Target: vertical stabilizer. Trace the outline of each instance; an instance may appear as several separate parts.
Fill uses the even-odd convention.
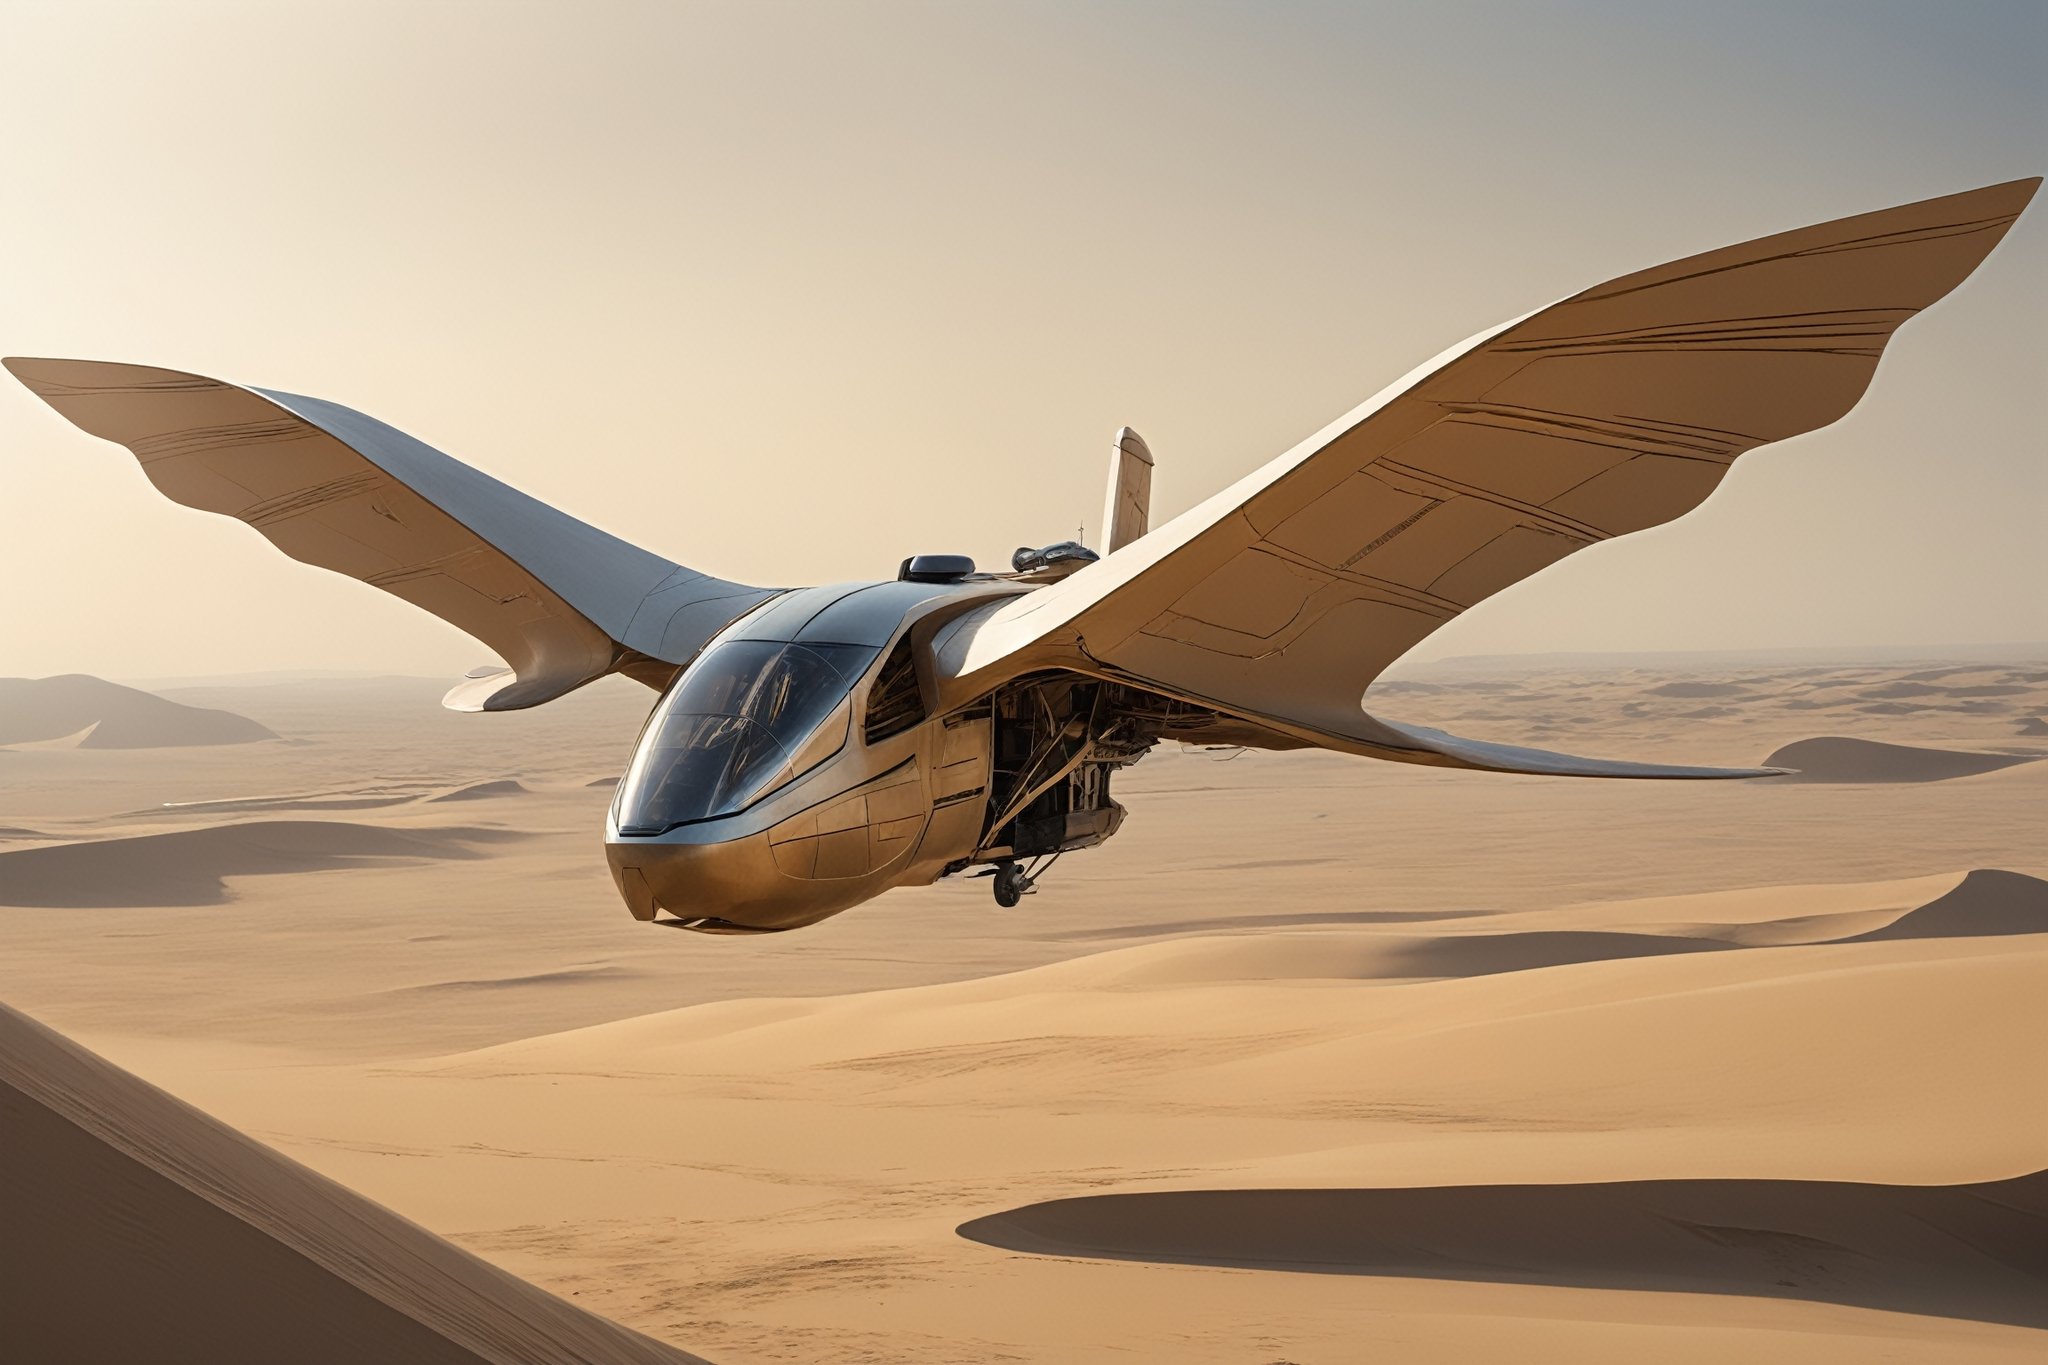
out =
[[[1146,534],[1149,524],[1149,505],[1154,459],[1144,440],[1132,429],[1125,427],[1118,431],[1112,453],[1104,516],[1102,554],[1111,553]]]

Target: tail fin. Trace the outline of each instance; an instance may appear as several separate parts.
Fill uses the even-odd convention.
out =
[[[1149,505],[1154,458],[1143,439],[1128,426],[1118,431],[1112,454],[1104,516],[1102,553],[1110,554],[1146,534],[1149,524]]]

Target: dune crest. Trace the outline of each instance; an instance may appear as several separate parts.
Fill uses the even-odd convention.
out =
[[[478,846],[522,838],[515,832],[468,828],[402,829],[368,824],[307,820],[256,821],[147,835],[44,846],[0,853],[0,905],[66,908],[216,905],[231,898],[223,879],[233,876],[304,872],[435,859],[464,859],[484,856]]]
[[[1888,925],[1838,941],[1865,942],[1907,939],[2048,933],[2048,881],[2005,870],[1981,869],[1970,871],[1953,890],[1898,917]]]
[[[440,803],[487,799],[528,794],[530,789],[516,779],[509,778],[476,782],[425,798],[428,803]]]
[[[1762,888],[1648,902],[1660,908],[1730,912],[1749,902],[1776,909],[1791,895],[1850,908],[1788,918],[1643,924],[1640,928],[1568,927],[1433,933],[1386,932],[1368,926],[1420,917],[1335,916],[1327,926],[1297,916],[1285,923],[1286,932],[1194,935],[1118,948],[1037,970],[1046,977],[1101,986],[1152,988],[1226,982],[1343,981],[1450,979],[1518,973],[1579,964],[1708,952],[1854,942],[2048,933],[2048,881],[2009,870],[1981,870],[1867,886]],[[1229,928],[1234,921],[1216,920],[1206,928]]]
[[[1806,1299],[2024,1326],[2048,1327],[2048,1171],[1976,1185],[1914,1186],[1799,1180],[1679,1180],[1419,1188],[1202,1190],[1105,1194],[1049,1201],[975,1219],[958,1227],[961,1237],[1004,1249],[1038,1254],[1275,1269]]]
[[[193,707],[88,675],[76,674],[37,679],[0,678],[0,745],[41,744],[88,749],[124,749],[226,745],[277,739],[276,734],[256,721],[228,711]]]
[[[7,1203],[0,1225],[0,1274],[6,1281],[5,1334],[9,1359],[40,1362],[149,1361],[171,1364],[288,1360],[298,1365],[356,1365],[371,1360],[450,1365],[704,1365],[698,1360],[549,1295],[223,1125],[5,1006],[0,1006],[0,1181]]]
[[[1839,736],[1829,736],[1798,741],[1773,751],[1760,766],[1793,769],[1789,775],[1772,780],[1783,783],[1912,783],[1942,781],[1976,775],[2035,761],[2040,756],[1973,752],[1903,745]]]

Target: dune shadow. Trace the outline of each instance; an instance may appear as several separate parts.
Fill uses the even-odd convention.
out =
[[[1998,869],[1971,870],[1953,890],[1898,917],[1887,926],[1838,940],[1847,943],[1913,939],[2048,933],[2048,882],[2024,874]]]
[[[425,801],[429,804],[478,800],[529,794],[530,789],[516,779],[508,778],[475,782],[443,793],[426,797]]]
[[[1045,937],[1068,941],[1096,941],[1174,934],[1316,925],[1349,925],[1419,923],[1482,917],[1495,912],[1484,910],[1282,912],[1110,925],[1049,934]]]
[[[272,820],[203,827],[155,834],[52,845],[0,852],[0,905],[49,908],[186,907],[222,905],[232,898],[224,880],[230,877],[405,865],[425,860],[482,858],[486,847],[527,838],[519,831],[464,827],[402,828],[321,820]]]
[[[1449,978],[1502,974],[1582,963],[1740,949],[1738,944],[1710,938],[1604,930],[1543,930],[1439,937],[1392,947],[1384,956],[1384,969],[1389,976]]]
[[[1972,1186],[1906,1186],[1794,1180],[1681,1180],[1549,1185],[1186,1191],[1094,1195],[1034,1204],[963,1223],[958,1235],[989,1246],[1033,1254],[1304,1272],[1783,1298],[2048,1329],[2048,1171]]]
[[[1971,752],[1894,744],[1839,736],[1827,736],[1798,741],[1781,747],[1762,760],[1761,767],[1791,769],[1787,775],[1760,780],[1776,784],[1900,784],[1938,782],[1987,773],[2038,760],[2044,755]]]

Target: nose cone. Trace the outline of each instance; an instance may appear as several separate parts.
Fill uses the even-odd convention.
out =
[[[811,925],[874,894],[857,880],[825,881],[791,876],[777,868],[765,830],[718,841],[701,828],[690,842],[674,841],[683,830],[655,839],[613,834],[607,841],[607,857],[623,899],[637,919],[652,921],[660,911],[712,932],[770,932]]]

